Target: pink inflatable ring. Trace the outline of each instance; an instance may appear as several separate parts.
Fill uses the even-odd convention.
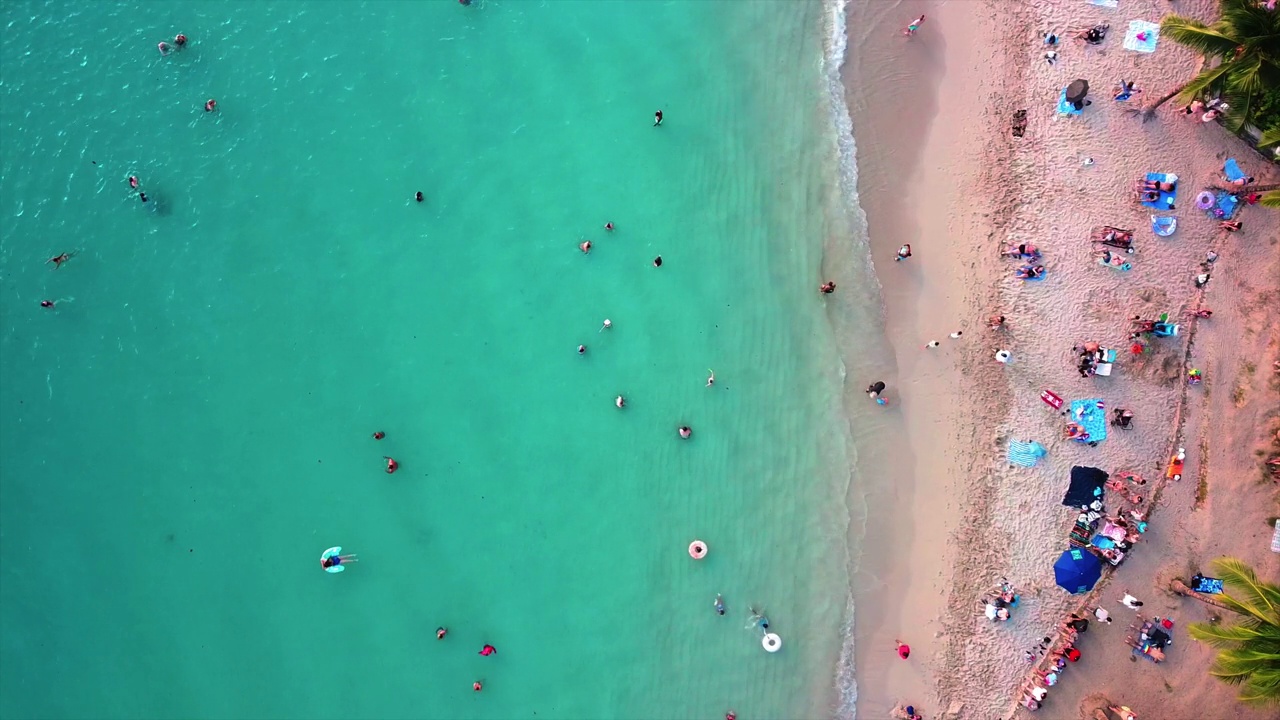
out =
[[[707,545],[703,542],[699,540],[694,540],[689,546],[688,551],[691,557],[696,560],[701,560],[707,555],[708,549]]]

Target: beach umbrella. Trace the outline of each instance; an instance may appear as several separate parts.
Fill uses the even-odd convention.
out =
[[[1067,86],[1065,98],[1067,102],[1071,103],[1078,108],[1083,102],[1088,94],[1089,86],[1088,81],[1083,79],[1077,79]]]
[[[1102,568],[1101,562],[1097,556],[1090,552],[1079,548],[1073,548],[1064,552],[1054,564],[1055,578],[1058,585],[1073,594],[1083,593],[1092,589],[1101,576]]]

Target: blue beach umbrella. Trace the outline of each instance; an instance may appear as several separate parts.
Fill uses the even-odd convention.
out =
[[[1073,548],[1064,552],[1054,564],[1055,578],[1058,585],[1073,594],[1083,593],[1092,589],[1101,576],[1102,566],[1097,556],[1090,552],[1077,548]]]

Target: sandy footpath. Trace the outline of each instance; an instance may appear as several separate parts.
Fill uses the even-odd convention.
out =
[[[1032,666],[1022,655],[1082,601],[1055,586],[1051,565],[1062,551],[1075,514],[1060,504],[1072,464],[1158,476],[1176,443],[1188,448],[1186,478],[1162,491],[1148,532],[1096,596],[1118,619],[1112,626],[1092,628],[1079,643],[1085,659],[1069,668],[1037,717],[1082,718],[1105,698],[1125,702],[1142,717],[1261,718],[1266,713],[1237,705],[1233,691],[1207,675],[1212,653],[1180,631],[1166,663],[1132,662],[1123,638],[1131,614],[1116,602],[1125,588],[1180,624],[1208,617],[1209,607],[1165,592],[1170,577],[1187,577],[1221,554],[1236,555],[1275,575],[1266,519],[1277,514],[1275,485],[1263,476],[1262,459],[1280,451],[1273,439],[1280,421],[1280,378],[1271,370],[1280,350],[1275,318],[1280,304],[1280,214],[1254,207],[1242,210],[1243,231],[1228,235],[1193,205],[1196,192],[1221,180],[1221,163],[1231,156],[1261,182],[1277,182],[1278,169],[1217,125],[1195,122],[1170,102],[1147,124],[1126,110],[1190,77],[1199,59],[1165,39],[1149,56],[1121,48],[1129,20],[1157,21],[1171,6],[1164,0],[1122,0],[1119,10],[1069,0],[1004,2],[906,0],[900,3],[850,3],[850,57],[844,72],[858,146],[859,180],[896,368],[891,398],[905,422],[904,455],[886,460],[896,488],[875,511],[868,533],[882,550],[866,560],[856,581],[859,715],[885,718],[898,702],[914,702],[930,718],[1008,718]],[[1064,420],[1038,398],[1047,387],[1067,399],[1097,398],[1135,412],[1135,426],[1092,448],[1063,438]],[[1180,177],[1175,236],[1160,239],[1150,231],[1149,210],[1130,200],[1135,181],[1153,170]],[[1097,224],[1133,228],[1136,249],[1127,272],[1098,265],[1088,238]],[[1150,342],[1142,356],[1129,355],[1129,317],[1165,312],[1184,323],[1181,337]],[[1012,622],[996,626],[981,616],[980,597],[1003,575],[1023,590],[1024,602]],[[1045,252],[1046,280],[1023,284],[997,252],[1009,242],[1033,242]],[[1055,66],[1043,61],[1042,30],[1064,32],[1096,23],[1111,23],[1111,34],[1099,47],[1062,43]],[[1071,347],[1090,339],[1122,351],[1112,377],[1080,377]],[[1012,468],[1003,458],[1010,437],[1038,440],[1050,450],[1037,469]],[[1077,77],[1090,80],[1092,105],[1073,118],[1055,114],[1058,91]],[[1111,89],[1121,78],[1138,82],[1137,102],[1114,102]],[[1192,283],[1210,248],[1220,254],[1203,292]],[[1209,19],[1215,2],[1180,0],[1176,11]],[[923,12],[928,18],[917,37],[903,38],[897,29]],[[1008,126],[1017,110],[1027,110],[1026,136],[1013,139]],[[895,637],[912,644],[912,658],[904,663],[892,653]],[[1183,314],[1196,306],[1213,308],[1213,318],[1192,323]],[[990,331],[984,324],[993,312],[1008,317],[1006,330]],[[893,253],[904,242],[912,244],[913,258],[895,264]],[[1187,367],[1203,370],[1205,383],[1187,387]],[[1014,353],[1008,366],[993,361],[997,347]]]

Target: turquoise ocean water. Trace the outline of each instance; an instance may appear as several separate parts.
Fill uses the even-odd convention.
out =
[[[810,3],[648,2],[208,2],[150,4],[4,2],[0,62],[0,551],[0,715],[7,717],[719,718],[731,707],[744,719],[828,715],[845,689],[849,598],[848,424],[840,406],[841,363],[817,286],[825,245],[847,232],[825,64],[832,6]],[[749,604],[765,608],[785,647],[770,656],[746,625]],[[318,555],[333,544],[360,557],[342,576],[321,573]],[[189,48],[161,58],[155,44],[183,31]],[[710,543],[710,557],[694,563],[685,548],[696,537]],[[149,204],[129,192],[128,175],[140,176]],[[59,270],[43,261],[71,249],[78,254]],[[396,475],[383,473],[384,454],[401,462]],[[714,595],[724,593],[728,615],[714,614]]]

